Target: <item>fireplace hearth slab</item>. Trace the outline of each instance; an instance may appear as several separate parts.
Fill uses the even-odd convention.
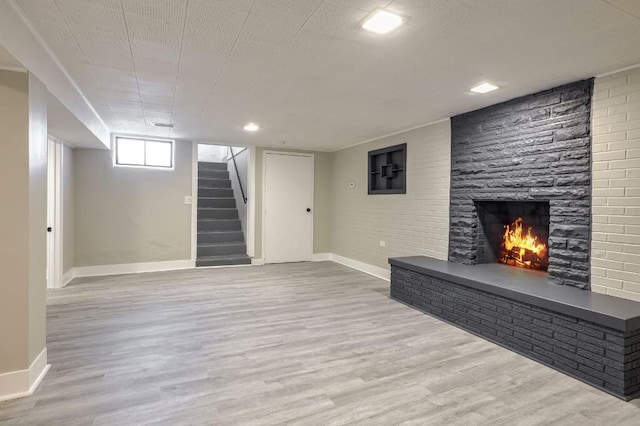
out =
[[[640,303],[550,283],[545,273],[500,264],[464,265],[421,256],[388,259],[391,266],[391,297],[399,301],[553,368],[625,400],[633,399],[640,394]]]

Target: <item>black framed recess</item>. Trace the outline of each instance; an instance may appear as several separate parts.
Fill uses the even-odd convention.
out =
[[[368,152],[368,194],[406,194],[406,170],[407,144],[405,143]]]

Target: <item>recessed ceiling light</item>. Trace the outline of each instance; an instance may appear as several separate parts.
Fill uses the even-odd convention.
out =
[[[473,92],[483,94],[493,91],[498,89],[499,87],[489,83],[485,82],[484,82],[470,89]]]
[[[253,123],[247,123],[243,128],[245,131],[252,132],[259,130],[259,126],[257,124]]]
[[[363,29],[380,34],[385,34],[390,32],[397,28],[404,22],[403,18],[393,13],[383,10],[378,10],[366,20],[362,26]]]

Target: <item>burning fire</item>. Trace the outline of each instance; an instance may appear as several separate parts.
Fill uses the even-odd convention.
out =
[[[523,220],[519,216],[511,225],[504,225],[505,230],[502,244],[504,251],[502,261],[503,263],[512,264],[516,266],[545,270],[547,269],[547,248],[546,244],[538,242],[538,237],[532,234],[530,226],[524,234]]]

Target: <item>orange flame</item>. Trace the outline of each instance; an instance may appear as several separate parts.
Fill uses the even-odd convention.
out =
[[[505,225],[505,231],[503,237],[503,245],[507,251],[519,251],[516,249],[519,249],[520,258],[523,258],[527,249],[534,253],[540,258],[543,258],[546,254],[547,248],[545,244],[539,243],[537,242],[538,237],[531,234],[531,227],[528,228],[526,235],[523,232],[523,220],[519,216],[512,225]]]

